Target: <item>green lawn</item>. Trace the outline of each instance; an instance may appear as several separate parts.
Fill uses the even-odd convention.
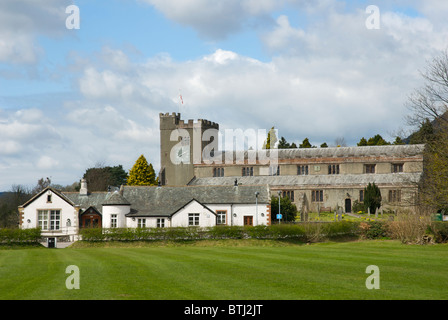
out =
[[[213,245],[192,245],[102,248],[28,249],[0,250],[0,299],[192,299],[221,300],[330,299],[448,299],[448,245],[417,246],[413,245],[403,245],[395,241],[363,241],[359,242],[325,243],[306,245],[276,245],[270,242],[243,242],[239,245],[224,245],[220,241]],[[368,265],[378,265],[380,272],[380,290],[368,290],[364,284],[368,276],[365,272]],[[80,290],[68,290],[64,284],[68,275],[65,271],[68,265],[77,265],[80,271]]]
[[[392,213],[388,213],[378,214],[378,218],[375,218],[375,214],[368,215],[368,213],[361,213],[353,213],[360,217],[351,216],[345,213],[342,214],[342,220],[347,221],[359,221],[359,222],[363,221],[376,220],[385,221],[389,221],[396,216]],[[308,214],[309,221],[335,221],[335,216],[334,212],[322,212],[319,214],[316,212],[312,212]],[[295,219],[300,221],[300,215]],[[337,217],[336,220],[337,222]]]

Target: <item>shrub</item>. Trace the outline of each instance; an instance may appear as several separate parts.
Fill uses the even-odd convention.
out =
[[[431,228],[431,218],[428,216],[420,216],[416,214],[412,213],[401,213],[397,215],[396,220],[389,223],[389,228],[391,237],[399,240],[403,243],[409,243],[422,244],[426,242],[428,226]]]
[[[435,241],[439,243],[443,243],[448,242],[448,224],[447,222],[437,221],[432,223],[432,229],[435,239]]]
[[[357,213],[364,212],[365,208],[364,209],[364,204],[359,202],[360,201],[356,200],[353,203],[353,204],[352,208],[353,212]]]
[[[272,239],[297,239],[304,238],[304,237],[306,233],[304,226],[302,225],[305,225],[301,223],[299,224],[277,224],[269,226],[269,234]]]
[[[208,228],[208,234],[209,238],[214,239],[241,239],[245,237],[245,231],[244,227],[240,226],[232,226],[218,225],[220,226],[216,226]]]
[[[7,244],[16,243],[38,243],[41,239],[41,235],[40,228],[20,229],[14,229],[4,228],[0,230],[0,243],[9,243]]]
[[[361,236],[367,239],[379,239],[388,237],[388,230],[387,223],[380,221],[371,221],[367,222],[362,222],[360,225]]]
[[[272,236],[271,227],[263,225],[258,225],[260,226],[246,226],[244,230],[247,236],[248,237],[254,239],[268,239],[272,238]]]
[[[324,226],[323,232],[325,233],[326,237],[330,239],[348,236],[355,236],[359,235],[359,224],[358,222],[346,221],[340,221],[338,222],[326,224]]]

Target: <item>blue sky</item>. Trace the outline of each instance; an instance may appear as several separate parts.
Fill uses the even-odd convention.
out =
[[[183,1],[169,0],[5,0],[0,3],[0,190],[9,190],[13,184],[34,185],[40,177],[51,177],[53,183],[64,185],[79,181],[86,169],[99,164],[112,166],[122,164],[127,171],[143,153],[157,170],[159,166],[158,114],[181,111],[183,120],[203,118],[220,123],[222,129],[268,129],[273,126],[289,141],[299,143],[307,136],[315,146],[325,142],[332,145],[338,138],[353,146],[363,136],[367,138],[379,133],[390,140],[409,131],[403,118],[406,113],[405,103],[410,93],[423,84],[419,71],[424,69],[428,60],[447,48],[448,32],[448,4],[442,0],[419,1],[265,0],[230,0],[226,1],[194,0]],[[372,4],[380,8],[380,30],[368,30],[365,25],[367,6]],[[80,30],[68,30],[65,26],[67,6],[73,4],[80,9]],[[179,104],[179,92],[183,95],[184,105]]]

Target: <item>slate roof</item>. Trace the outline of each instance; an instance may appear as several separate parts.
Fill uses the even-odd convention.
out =
[[[425,146],[424,144],[417,144],[415,145],[396,145],[374,146],[339,147],[319,148],[308,148],[286,149],[276,149],[278,160],[302,159],[307,158],[345,158],[350,157],[361,158],[365,157],[370,158],[382,157],[403,158],[422,157]],[[270,156],[270,150],[248,150],[250,151],[222,151],[222,163],[234,162],[238,159],[254,159],[254,154],[258,160],[262,151],[266,151],[266,158]]]
[[[131,213],[127,216],[168,216],[177,211],[193,199],[203,204],[255,204],[255,192],[259,192],[258,203],[264,203],[266,204],[270,202],[268,186],[243,186],[239,187],[216,185],[212,187],[208,186],[172,187],[140,187],[124,186],[123,195],[132,202]]]
[[[72,201],[74,205],[79,206],[83,211],[91,206],[95,208],[99,212],[102,214],[102,204],[113,194],[110,192],[93,192],[86,195],[80,195],[79,192],[64,192],[63,194]]]
[[[419,144],[417,145],[396,145],[374,146],[339,147],[325,148],[309,148],[287,149],[279,149],[279,159],[311,158],[343,157],[369,157],[390,156],[399,158],[404,157],[409,157],[422,155],[424,150],[425,144]]]
[[[111,196],[107,197],[107,199],[101,204],[104,205],[129,205],[131,204],[120,192],[116,191],[114,192],[113,192]]]
[[[243,186],[235,187],[232,185],[222,186],[216,185],[212,187],[208,186],[161,187],[123,186],[123,195],[119,197],[115,193],[101,192],[95,192],[85,196],[74,193],[64,193],[67,198],[76,205],[79,205],[82,209],[86,209],[91,206],[95,208],[102,214],[102,204],[111,205],[117,205],[130,204],[131,208],[131,213],[127,216],[169,216],[177,211],[191,201],[195,200],[203,204],[250,204],[255,203],[255,192],[259,192],[258,203],[269,203],[270,199],[268,186],[259,185],[253,186]]]
[[[365,187],[369,183],[374,183],[378,185],[385,185],[396,186],[411,185],[417,183],[421,177],[421,173],[392,173],[388,174],[351,174],[329,175],[301,175],[267,176],[212,177],[200,178],[196,178],[191,181],[189,185],[196,186],[233,185],[236,178],[239,185],[259,185],[280,186],[303,188],[310,188],[315,186],[324,187],[326,186],[334,188],[340,187],[359,186]]]

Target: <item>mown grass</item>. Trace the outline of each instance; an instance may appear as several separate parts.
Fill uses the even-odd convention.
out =
[[[80,245],[64,249],[28,248],[16,250],[0,250],[0,299],[146,299],[169,300],[173,299],[240,300],[279,300],[318,299],[332,300],[347,299],[448,299],[447,283],[448,245],[442,244],[428,246],[404,245],[396,241],[380,241],[330,242],[307,245],[275,241],[217,240],[179,243],[115,243],[93,247]],[[368,290],[364,284],[368,276],[365,271],[368,265],[377,265],[380,270],[380,290]],[[65,272],[68,265],[77,265],[80,271],[80,290],[68,290],[64,284],[68,276]]]

